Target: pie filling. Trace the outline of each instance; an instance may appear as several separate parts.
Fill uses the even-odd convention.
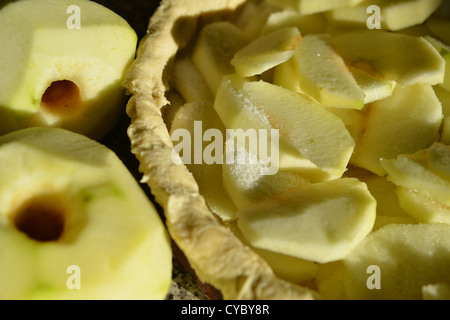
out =
[[[194,39],[177,54],[171,67],[170,90],[166,95],[171,104],[163,112],[173,144],[172,161],[176,164],[184,163],[197,181],[200,192],[214,215],[246,245],[263,258],[281,279],[316,290],[326,299],[444,299],[450,297],[450,184],[449,83],[450,45],[444,37],[450,22],[437,1],[424,0],[380,2],[379,6],[359,1],[248,1],[236,11],[202,25]]]

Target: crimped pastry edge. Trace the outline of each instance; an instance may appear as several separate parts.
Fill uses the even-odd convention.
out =
[[[163,209],[167,227],[172,239],[183,252],[200,280],[215,287],[226,300],[288,300],[292,299],[305,300],[320,299],[319,295],[312,290],[285,281],[276,277],[266,262],[242,243],[236,236],[213,215],[199,191],[198,185],[186,166],[173,164],[171,154],[173,148],[168,129],[163,119],[162,108],[171,103],[164,97],[169,88],[166,70],[179,49],[188,42],[194,34],[197,18],[207,13],[234,10],[248,0],[163,0],[160,6],[150,20],[147,34],[140,43],[135,60],[129,69],[125,78],[124,85],[131,97],[127,105],[127,113],[130,119],[130,125],[127,133],[131,143],[131,151],[137,158],[140,164],[139,169],[143,176],[142,181],[148,185],[157,202]]]

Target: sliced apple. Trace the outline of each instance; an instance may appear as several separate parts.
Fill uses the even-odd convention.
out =
[[[203,138],[206,131],[211,129],[219,131],[221,136],[225,137],[225,129],[218,116],[211,104],[200,102],[190,102],[182,106],[176,113],[171,126],[171,136],[176,149],[179,143],[187,143],[190,149],[182,151],[188,153],[185,164],[196,180],[199,186],[200,191],[212,212],[225,221],[234,219],[237,208],[234,205],[223,186],[222,167],[223,159],[214,163],[205,162],[204,153],[208,144]],[[187,136],[181,135],[177,135],[177,129],[187,133]],[[210,143],[218,143],[222,148],[224,141],[213,141]],[[201,126],[195,126],[196,120],[200,122]],[[183,141],[178,141],[189,137],[189,142]],[[201,147],[195,147],[196,144]]]
[[[361,88],[364,92],[365,96],[364,104],[368,104],[373,102],[387,98],[391,96],[396,86],[396,81],[386,79],[381,76],[376,74],[372,74],[368,71],[349,66],[349,70],[353,75],[357,83]]]
[[[450,171],[447,163],[450,153],[450,147],[444,145],[440,143],[436,142],[432,146],[425,150],[412,154],[399,155],[397,158],[389,160],[385,159],[381,160],[381,164],[388,174],[388,178],[395,184],[402,187],[413,190],[418,190],[427,192],[430,197],[444,205],[450,205],[450,197],[449,192],[450,182]]]
[[[0,67],[3,75],[0,80],[0,134],[32,126],[45,126],[60,127],[86,135],[99,140],[113,128],[124,111],[125,95],[121,85],[125,71],[135,57],[137,35],[125,20],[112,11],[92,1],[68,0],[57,1],[49,0],[11,2],[0,10],[0,28],[5,31],[0,36]],[[66,23],[70,16],[65,12],[72,4],[78,6],[82,18],[80,29],[70,29]]]
[[[450,224],[450,206],[444,204],[434,199],[428,192],[415,189],[410,189],[402,187],[399,187],[396,191],[402,208],[412,217],[417,221],[421,223],[425,223],[429,224],[434,223],[443,223]]]
[[[441,283],[450,283],[450,277],[448,273],[450,266],[450,226],[435,224],[418,224],[414,225],[390,224],[370,234],[342,261],[324,271],[320,270],[316,282],[321,293],[325,299],[372,300],[422,300],[422,288],[427,285]]]
[[[251,250],[255,252],[263,258],[269,265],[277,276],[290,282],[300,284],[313,279],[316,277],[319,267],[317,263],[282,254],[275,252],[254,247],[247,241],[238,227],[236,221],[227,224],[232,232],[247,246],[251,248]]]
[[[287,28],[283,28],[258,38],[247,45],[237,52],[231,61],[231,63],[235,68],[238,75],[242,77],[249,77],[261,74],[270,69],[290,59],[294,54],[296,47],[302,38],[300,33],[296,27],[289,27]]]
[[[278,11],[279,7],[273,5],[265,1],[247,1],[242,8],[239,13],[238,17],[232,20],[233,24],[243,31],[246,36],[250,39],[254,39],[260,36],[262,28],[266,25],[268,19],[273,13]]]
[[[426,25],[433,35],[445,43],[445,44],[450,45],[450,35],[448,31],[449,29],[450,31],[450,20],[441,18],[442,17],[432,17],[426,21]]]
[[[231,61],[236,52],[245,46],[248,42],[247,38],[243,32],[230,22],[225,21],[223,22],[217,22],[209,24],[202,29],[196,41],[195,47],[192,54],[192,60],[206,81],[212,93],[215,94],[219,86],[224,75],[235,73],[233,66],[231,65]]]
[[[258,202],[292,188],[295,188],[309,182],[306,178],[291,171],[279,171],[273,175],[268,175],[262,174],[262,169],[268,165],[258,161],[257,155],[250,155],[244,146],[237,146],[236,152],[242,152],[248,157],[253,157],[256,164],[223,164],[223,179],[224,187],[230,197],[238,209],[245,207]]]
[[[395,81],[402,85],[407,86],[419,83],[424,84],[435,85],[443,82],[445,71],[445,61],[433,46],[428,41],[423,38],[385,31],[379,30],[363,30],[334,35],[333,39],[337,50],[348,64],[380,74],[386,79]]]
[[[5,245],[0,252],[0,283],[0,298],[7,299],[165,299],[172,279],[172,257],[170,240],[163,224],[155,208],[129,171],[112,151],[86,137],[66,130],[53,128],[29,128],[3,136],[0,140],[0,172],[2,179],[0,185],[0,238]]]
[[[365,94],[358,84],[342,58],[336,53],[330,36],[326,34],[308,35],[304,37],[298,46],[295,55],[295,59],[299,74],[299,83],[302,91],[326,107],[345,108],[361,110],[364,106]]]
[[[318,34],[326,32],[326,23],[325,19],[322,14],[317,14],[303,15],[295,11],[289,10],[283,10],[281,11],[275,12],[270,15],[262,31],[262,34],[266,34],[282,28],[289,27],[297,27],[302,35],[313,34]]]
[[[340,118],[334,115],[312,100],[303,95],[292,91],[263,81],[253,82],[245,81],[235,76],[224,77],[224,79],[216,97],[214,107],[227,129],[240,129],[245,131],[249,129],[264,130],[278,129],[280,138],[280,169],[283,169],[282,160],[284,154],[292,154],[298,152],[298,170],[311,171],[311,179],[315,176],[317,180],[327,179],[324,174],[329,178],[342,176],[354,148],[354,141]],[[305,159],[313,164],[305,167]],[[295,155],[286,158],[296,159]]]
[[[443,82],[438,84],[440,86],[445,89],[445,90],[450,91],[450,45],[446,45],[446,44],[440,41],[435,38],[428,36],[425,37],[436,49],[441,55],[445,61],[446,65],[445,74]]]
[[[363,26],[367,26],[367,21],[373,12],[368,12],[369,6],[377,6],[380,10],[381,28],[392,31],[397,31],[409,27],[422,24],[435,12],[442,2],[442,0],[411,0],[407,1],[399,0],[366,0],[355,6],[349,6],[333,10],[327,13],[327,17],[330,21],[342,23],[342,22],[349,23],[359,24]]]
[[[323,12],[337,8],[353,6],[361,2],[363,0],[269,0],[269,2],[282,7],[297,10],[300,14],[305,15]]]
[[[291,58],[291,59],[275,67],[273,74],[272,83],[276,85],[281,86],[285,88],[299,93],[303,93],[300,87],[298,68],[297,70],[296,65],[295,59]]]
[[[238,226],[246,238],[253,246],[320,263],[325,263],[345,258],[351,251],[373,228],[376,212],[376,201],[370,194],[365,184],[351,178],[344,178],[322,183],[304,185],[238,211]]]
[[[401,154],[413,153],[429,146],[439,139],[439,131],[442,119],[442,107],[440,102],[437,98],[432,87],[427,85],[417,85],[405,87],[397,85],[393,93],[389,98],[377,101],[368,106],[368,112],[364,132],[358,141],[352,158],[351,163],[366,169],[381,176],[386,173],[380,163],[380,158],[392,159]]]

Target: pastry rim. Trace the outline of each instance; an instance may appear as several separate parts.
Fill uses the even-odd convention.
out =
[[[234,10],[249,0],[163,0],[149,22],[147,33],[140,43],[135,59],[128,71],[123,85],[130,95],[126,110],[130,121],[127,133],[131,143],[131,151],[139,161],[139,170],[142,175],[142,182],[149,186],[156,202],[162,207],[167,228],[176,245],[182,250],[199,279],[220,291],[225,300],[244,300],[295,299],[302,300],[321,299],[315,291],[285,281],[277,277],[265,261],[247,247],[225,226],[213,215],[199,191],[197,183],[185,165],[176,165],[170,160],[173,146],[168,129],[163,118],[162,109],[170,103],[165,95],[169,88],[166,73],[173,57],[195,34],[197,18],[206,14],[228,10]]]

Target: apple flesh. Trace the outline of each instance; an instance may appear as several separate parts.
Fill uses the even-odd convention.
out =
[[[308,97],[284,88],[262,81],[250,82],[233,75],[224,78],[216,96],[214,107],[222,121],[227,129],[240,129],[244,131],[249,129],[264,130],[278,129],[280,138],[279,151],[280,158],[279,169],[288,168],[297,172],[308,175],[308,180],[321,181],[341,177],[345,170],[354,148],[354,141],[341,119],[336,116]]]
[[[448,273],[450,266],[450,226],[437,224],[390,224],[368,235],[345,259],[334,264],[325,265],[319,269],[316,284],[325,299],[372,300],[418,300],[423,298],[422,291],[424,287],[441,283],[450,283],[450,277]],[[378,289],[370,288],[375,284],[381,285]],[[372,269],[368,268],[372,266],[379,267]]]
[[[112,151],[85,136],[57,128],[28,128],[0,137],[0,173],[2,177],[0,185],[0,238],[4,246],[0,253],[1,280],[0,299],[164,299],[171,283],[172,254],[168,234],[156,210],[132,175]],[[79,275],[78,281],[72,282],[71,277]],[[81,288],[71,288],[74,283],[80,284]],[[75,266],[79,273],[70,273]]]
[[[228,21],[223,22],[217,22],[209,24],[203,28],[199,35],[192,53],[192,60],[194,64],[200,72],[208,85],[212,93],[216,94],[218,88],[221,82],[223,76],[235,73],[235,69],[231,64],[231,60],[236,53],[248,43],[247,36],[237,27]]]
[[[401,154],[413,153],[429,146],[435,141],[439,139],[439,132],[442,120],[442,107],[431,86],[418,84],[410,86],[397,85],[392,95],[388,98],[374,102],[368,106],[363,132],[357,141],[355,151],[350,162],[352,164],[366,169],[381,176],[386,173],[380,162],[380,158],[392,159]]]
[[[435,38],[426,35],[425,39],[427,39],[436,49],[441,55],[445,62],[446,63],[445,74],[443,82],[438,84],[440,86],[444,89],[448,91],[450,91],[450,45],[447,45],[444,43]]]
[[[373,227],[376,214],[376,202],[367,189],[365,184],[356,179],[350,178],[343,178],[322,183],[308,184],[285,192],[238,211],[238,226],[245,237],[253,246],[311,261],[325,263],[345,258],[360,241],[366,237]]]
[[[365,1],[357,5],[333,10],[326,13],[327,19],[332,23],[351,23],[363,26],[367,26],[367,21],[370,16],[367,11],[369,6],[374,5],[380,7],[381,28],[390,31],[396,31],[413,26],[422,24],[424,22],[435,12],[442,2],[442,0],[418,0],[402,1],[396,0],[392,1],[380,0],[374,0],[369,3]]]
[[[290,27],[286,28],[283,28],[258,38],[237,52],[231,61],[231,63],[235,68],[237,74],[242,77],[249,77],[259,75],[272,68],[290,59],[294,54],[296,47],[302,38],[300,33],[296,27]]]
[[[299,12],[300,14],[305,15],[324,12],[330,10],[338,8],[345,7],[353,6],[359,3],[364,0],[269,0],[269,2],[282,7],[295,10]]]
[[[317,275],[319,265],[311,261],[300,259],[296,257],[258,248],[251,245],[246,239],[238,227],[236,221],[234,221],[226,224],[230,229],[245,245],[249,247],[266,261],[277,276],[293,283],[300,284],[314,279]]]
[[[445,71],[445,61],[436,49],[424,38],[412,36],[380,30],[360,30],[334,35],[333,40],[337,51],[343,58],[347,64],[374,72],[381,75],[386,79],[395,81],[404,86],[408,86],[419,83],[424,84],[435,85],[443,82]]]
[[[43,126],[60,127],[86,135],[92,138],[99,139],[111,130],[124,110],[125,95],[121,83],[126,69],[134,58],[137,41],[137,35],[124,19],[108,9],[94,2],[82,0],[71,1],[39,0],[13,2],[3,7],[0,13],[0,28],[5,31],[0,36],[0,68],[3,72],[0,82],[0,134],[32,126]],[[70,29],[66,23],[70,16],[66,12],[71,5],[78,6],[81,17],[80,29]]]
[[[430,197],[444,205],[450,205],[450,195],[449,191],[450,183],[450,170],[447,163],[450,153],[450,147],[437,142],[425,150],[421,150],[413,154],[406,154],[400,155],[394,159],[385,159],[381,160],[381,164],[386,171],[389,179],[396,185],[409,189],[427,192]]]
[[[269,16],[265,25],[263,28],[262,33],[263,35],[283,28],[290,27],[297,27],[298,30],[301,30],[301,35],[324,33],[325,31],[325,20],[322,14],[318,14],[302,15],[297,12],[290,10],[282,10],[273,13]]]
[[[300,89],[305,93],[325,107],[357,109],[359,110],[363,108],[365,99],[365,94],[346,65],[343,59],[337,53],[334,49],[331,36],[326,34],[318,35],[305,35],[295,51],[295,59],[298,70]]]

